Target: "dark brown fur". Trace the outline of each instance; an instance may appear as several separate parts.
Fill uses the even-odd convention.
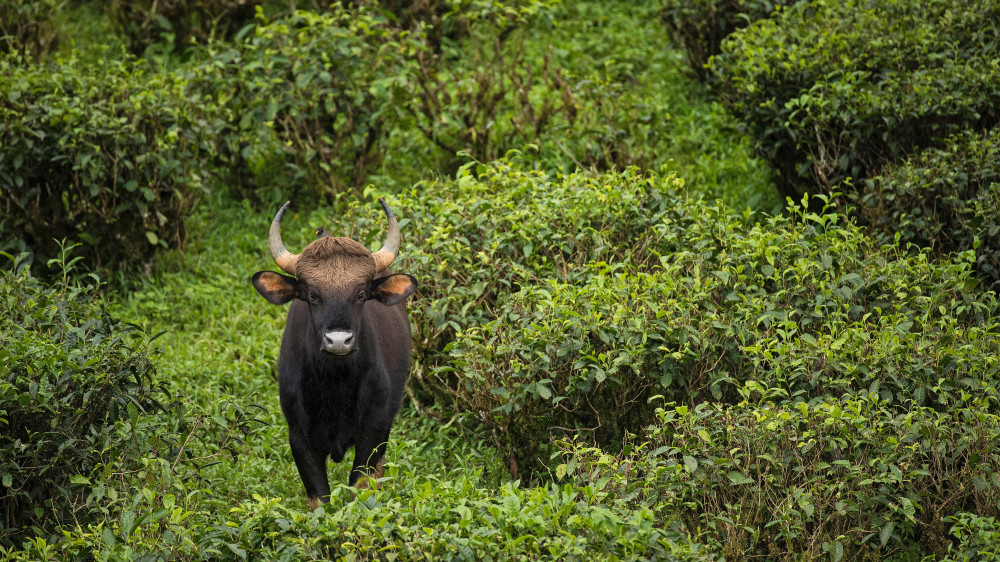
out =
[[[355,453],[349,484],[369,486],[368,479],[380,477],[389,431],[402,402],[405,382],[408,376],[410,353],[410,328],[404,300],[416,290],[416,280],[406,274],[375,274],[375,262],[370,252],[352,239],[323,236],[308,246],[298,258],[295,278],[268,271],[257,272],[251,280],[255,288],[273,304],[291,303],[279,357],[279,388],[282,410],[289,427],[289,443],[311,507],[329,500],[330,489],[326,469],[327,456],[340,463],[348,449],[354,447]],[[352,333],[350,352],[331,352],[325,339],[330,333]]]

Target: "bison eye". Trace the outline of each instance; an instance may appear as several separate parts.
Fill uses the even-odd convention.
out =
[[[367,300],[367,296],[366,292],[363,290],[358,292],[357,297],[356,296],[358,302],[363,302]]]
[[[315,304],[319,304],[322,303],[322,299],[320,295],[316,293],[310,292],[308,295],[308,299],[311,303]]]

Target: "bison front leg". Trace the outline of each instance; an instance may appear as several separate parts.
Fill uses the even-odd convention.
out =
[[[349,484],[359,489],[366,489],[370,487],[369,480],[382,478],[384,471],[384,466],[389,430],[375,434],[370,441],[359,443],[355,448],[355,456]]]
[[[326,453],[319,453],[310,448],[306,439],[296,432],[292,432],[289,437],[290,446],[301,479],[306,489],[308,505],[310,509],[315,509],[322,503],[328,503],[330,494],[329,482],[326,467]]]

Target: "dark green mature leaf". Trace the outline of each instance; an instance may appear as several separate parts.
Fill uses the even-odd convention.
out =
[[[719,82],[718,91],[765,158],[777,172],[782,194],[797,200],[801,194],[862,187],[860,183],[842,185],[844,179],[873,177],[884,165],[899,162],[919,148],[934,146],[949,134],[992,126],[1000,120],[1000,68],[997,56],[1000,39],[1000,1],[960,0],[853,2],[821,1],[794,3],[772,16],[727,37],[721,53],[709,63]]]

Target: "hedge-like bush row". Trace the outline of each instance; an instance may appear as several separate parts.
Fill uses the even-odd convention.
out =
[[[888,163],[898,162],[919,148],[933,146],[950,134],[993,126],[1000,118],[1000,1],[936,0],[925,2],[906,0],[833,2],[823,0],[793,5],[724,39],[723,52],[710,63],[720,82],[720,95],[777,173],[783,194],[794,197],[805,192],[828,192],[847,177],[867,178]]]
[[[644,256],[643,266],[656,259],[649,254],[659,207],[667,203],[654,181],[633,170],[601,176],[579,172],[555,179],[506,160],[464,168],[455,180],[423,183],[388,201],[405,212],[407,247],[397,267],[418,277],[422,296],[410,304],[415,322],[415,350],[419,363],[415,376],[417,386],[438,396],[454,396],[456,380],[447,372],[429,372],[447,361],[443,351],[459,332],[495,319],[502,302],[522,289],[551,279],[579,283],[592,275],[589,263],[626,261],[631,255]],[[682,182],[671,177],[664,183],[678,189]],[[384,225],[377,221],[372,239]]]
[[[247,188],[279,190],[288,198],[308,185],[311,195],[328,195],[363,185],[366,176],[381,163],[395,114],[392,95],[402,71],[406,49],[382,12],[363,8],[351,10],[335,4],[325,13],[299,11],[273,22],[261,19],[253,30],[233,44],[215,43],[207,51],[207,59],[192,70],[192,89],[207,105],[218,105],[229,128],[223,140],[232,159],[230,183],[238,196],[245,196]]]
[[[165,433],[152,431],[139,419],[161,408],[156,400],[164,397],[157,385],[147,335],[110,317],[97,287],[72,283],[47,285],[31,275],[22,258],[10,267],[0,267],[0,545],[9,546],[25,536],[50,536],[59,525],[84,523],[107,516],[107,492],[130,471],[138,470],[144,457],[153,455],[154,446],[165,453],[172,445]],[[103,483],[92,488],[92,478]]]
[[[957,401],[945,410],[914,406],[902,409],[872,393],[795,403],[746,402],[732,406],[701,404],[696,407],[669,405],[658,410],[647,440],[616,459],[574,442],[561,444],[563,462],[555,472],[577,483],[602,483],[607,497],[622,498],[620,508],[657,505],[658,526],[689,528],[700,540],[717,546],[716,554],[732,559],[800,560],[802,556],[835,560],[952,554],[959,561],[976,552],[983,556],[991,552],[1000,495],[1000,418],[996,414],[996,398],[977,393]]]
[[[180,243],[184,237],[183,218],[209,182],[220,126],[201,105],[189,97],[185,81],[173,74],[144,72],[127,62],[102,61],[85,67],[73,59],[56,64],[34,65],[17,58],[0,59],[0,128],[0,225],[6,242],[31,249],[40,265],[57,254],[59,241],[65,238],[84,243],[81,253],[91,266],[136,270],[149,261],[156,249]]]
[[[56,0],[0,0],[0,53],[15,53],[32,56],[36,60],[58,44],[58,38],[52,23],[52,17],[59,9],[61,3]]]
[[[414,378],[418,387],[477,416],[514,470],[529,473],[546,465],[551,439],[586,430],[599,445],[614,449],[626,431],[639,432],[651,419],[645,397],[660,393],[672,401],[692,404],[707,400],[736,403],[750,396],[778,396],[790,402],[874,392],[893,407],[949,408],[969,393],[993,393],[998,380],[1000,337],[995,296],[975,294],[971,252],[938,264],[928,253],[908,254],[902,246],[881,246],[840,214],[817,214],[791,207],[788,216],[763,219],[734,214],[722,207],[678,198],[678,180],[635,174],[595,176],[577,173],[554,181],[503,163],[480,167],[478,179],[469,168],[454,182],[427,184],[403,196],[397,207],[407,210],[409,247],[399,267],[420,278],[422,296],[414,301],[415,343],[421,361]]]
[[[746,26],[755,21],[769,17],[777,7],[792,4],[796,0],[662,0],[661,17],[673,42],[682,49],[691,69],[700,80],[705,81],[713,76],[707,65],[711,57],[720,53],[722,41],[733,32]]]
[[[261,0],[112,0],[107,10],[113,26],[122,37],[128,49],[136,56],[141,56],[152,45],[172,40],[171,48],[180,51],[195,43],[204,44],[214,37],[230,38],[244,26],[253,22],[256,8],[262,4]]]
[[[3,121],[0,137],[7,149],[0,157],[0,227],[13,234],[5,246],[33,250],[41,264],[56,252],[55,238],[85,242],[89,266],[141,271],[156,249],[184,240],[183,220],[200,192],[222,186],[237,196],[269,201],[280,197],[325,199],[364,185],[373,174],[397,188],[419,175],[411,160],[449,173],[468,158],[454,155],[461,150],[485,162],[531,142],[544,168],[652,166],[666,134],[656,126],[665,108],[625,83],[656,69],[631,43],[621,54],[623,63],[593,69],[595,42],[574,44],[575,52],[556,53],[536,44],[524,52],[526,28],[554,15],[551,2],[540,0],[507,3],[485,0],[451,6],[444,14],[472,30],[464,44],[478,54],[446,72],[462,48],[456,43],[436,54],[418,22],[414,30],[402,30],[390,13],[363,6],[332,5],[322,13],[299,11],[272,22],[263,17],[233,43],[215,42],[200,51],[190,51],[191,64],[176,72],[155,71],[137,61],[101,62],[91,69],[74,58],[44,68],[13,58],[0,62],[11,77],[1,86]],[[610,33],[623,34],[625,19],[603,21]],[[411,172],[397,173],[399,162],[406,162]],[[388,167],[382,166],[391,147],[395,149]]]
[[[590,5],[572,3],[556,8],[550,0],[501,2],[491,0],[459,17],[470,30],[459,42],[451,42],[436,50],[429,38],[416,53],[416,64],[407,80],[410,96],[400,100],[416,131],[427,141],[419,149],[437,155],[437,167],[450,175],[468,158],[454,158],[464,152],[480,163],[504,157],[508,151],[536,147],[539,167],[567,171],[576,169],[621,170],[634,165],[649,169],[669,159],[670,133],[665,127],[671,118],[663,91],[664,73],[674,70],[667,52],[650,49],[643,36],[656,30],[655,10],[648,6],[629,8],[642,15],[612,12]],[[650,17],[649,27],[635,30],[636,18]]]
[[[930,248],[940,255],[976,249],[975,271],[984,288],[1000,292],[1000,165],[1000,130],[994,129],[986,133],[964,132],[945,139],[942,148],[932,148],[919,152],[900,164],[887,167],[882,173],[867,182],[858,206],[860,215],[880,242],[891,243],[897,236],[902,243],[911,243]]]

